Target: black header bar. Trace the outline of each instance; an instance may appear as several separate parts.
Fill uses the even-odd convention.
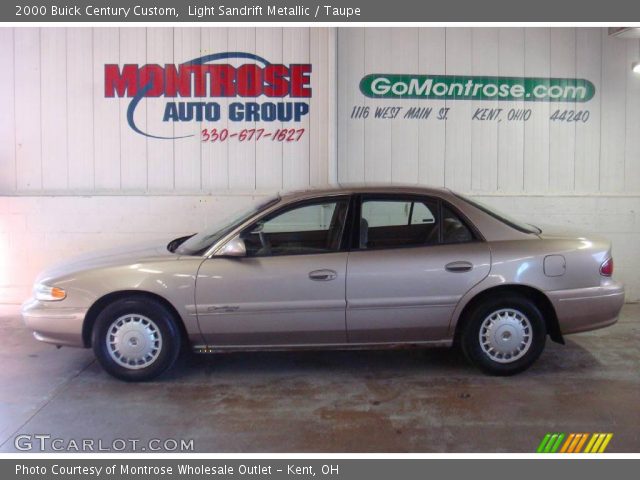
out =
[[[437,0],[348,0],[344,1],[314,0],[270,0],[266,2],[229,0],[211,1],[195,0],[180,2],[165,0],[17,0],[13,1],[0,1],[0,22],[198,22],[346,22],[591,22],[640,22],[640,2],[627,0],[537,0],[533,1],[503,0],[459,0],[455,1]]]

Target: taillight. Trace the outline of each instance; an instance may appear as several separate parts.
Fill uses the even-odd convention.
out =
[[[605,276],[609,277],[613,275],[614,265],[613,258],[608,258],[606,261],[601,264],[600,269],[600,275]]]

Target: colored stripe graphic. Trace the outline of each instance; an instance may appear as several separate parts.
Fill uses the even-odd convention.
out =
[[[537,453],[603,453],[606,449],[613,436],[612,433],[568,433],[546,433],[536,450]],[[582,450],[586,442],[586,447]]]
[[[583,447],[589,435],[586,433],[581,434],[582,437],[577,445],[575,451],[572,453],[579,453]]]
[[[552,453],[551,450],[556,441],[558,435],[559,434],[555,433],[553,434],[552,434],[544,450],[544,453]]]
[[[579,452],[587,438],[589,434],[577,433],[571,433],[568,437],[560,452],[558,453],[575,453]]]
[[[556,453],[556,452],[562,443],[562,441],[565,437],[565,433],[547,433],[539,445],[536,453]]]
[[[594,445],[597,438],[597,434],[593,434],[586,447],[584,453],[590,453],[593,446]]]
[[[560,451],[560,453],[566,453],[570,445],[576,441],[575,438],[576,440],[577,435],[573,433],[571,433],[567,438]]]
[[[607,433],[598,453],[603,453],[611,440],[613,435],[612,433]]]
[[[595,433],[592,437],[587,446],[584,453],[603,453],[610,441],[613,435],[610,433]]]
[[[559,433],[556,441],[552,448],[551,447],[550,453],[556,453],[561,444],[563,439],[565,438],[565,434],[563,433]]]
[[[537,449],[537,453],[544,453],[544,451],[545,447],[549,440],[551,436],[551,434],[547,433],[542,440]]]

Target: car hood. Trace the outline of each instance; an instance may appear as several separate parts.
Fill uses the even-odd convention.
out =
[[[37,282],[52,278],[57,278],[70,275],[83,271],[96,268],[112,267],[140,263],[180,258],[179,256],[167,250],[167,244],[173,239],[166,239],[151,242],[129,245],[116,248],[95,251],[73,257],[52,266],[41,273],[36,280]]]

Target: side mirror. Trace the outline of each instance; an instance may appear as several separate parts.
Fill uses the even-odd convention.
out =
[[[222,249],[217,252],[215,256],[241,257],[245,257],[247,252],[246,251],[246,246],[244,240],[239,237],[235,237],[225,244]]]

